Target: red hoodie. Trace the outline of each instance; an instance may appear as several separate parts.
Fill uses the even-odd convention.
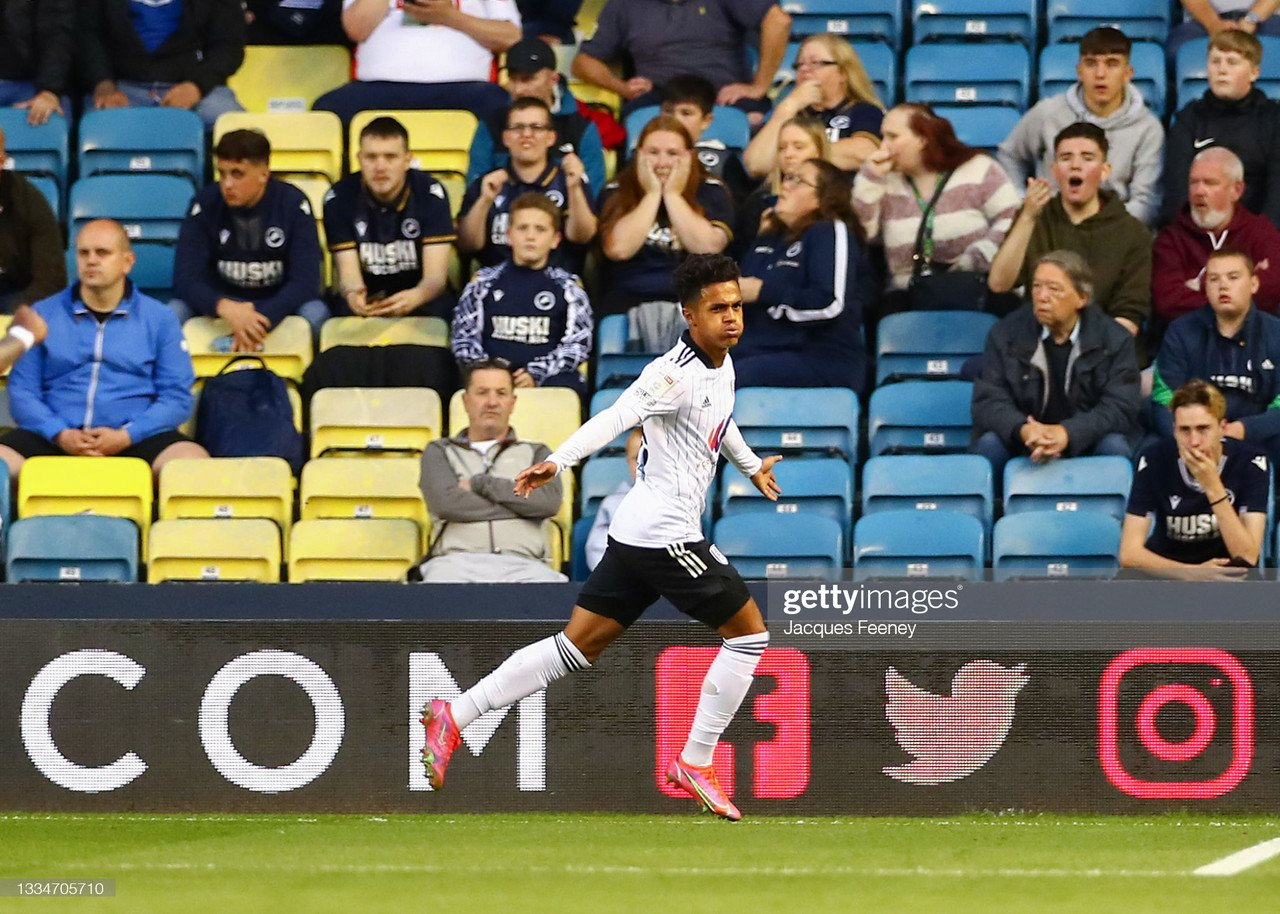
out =
[[[1224,233],[1207,231],[1197,226],[1191,218],[1189,208],[1184,206],[1174,222],[1161,231],[1154,242],[1152,295],[1154,314],[1170,321],[1205,304],[1206,298],[1203,289],[1203,271],[1210,253],[1217,247],[1239,249],[1255,261],[1260,285],[1254,302],[1260,309],[1275,314],[1280,303],[1280,232],[1266,217],[1254,214],[1237,203],[1235,212]]]

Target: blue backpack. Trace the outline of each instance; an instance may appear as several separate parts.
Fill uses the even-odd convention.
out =
[[[276,456],[287,460],[296,476],[300,471],[304,460],[303,437],[294,425],[292,406],[284,380],[267,368],[260,357],[249,355],[232,359],[217,375],[206,382],[197,407],[196,439],[214,457]],[[257,361],[259,368],[232,370],[234,365],[247,360]]]

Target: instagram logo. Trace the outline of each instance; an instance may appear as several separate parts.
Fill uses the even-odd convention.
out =
[[[1254,691],[1248,672],[1233,655],[1215,648],[1137,648],[1119,654],[1105,669],[1100,680],[1098,701],[1099,759],[1104,772],[1114,786],[1133,797],[1159,799],[1208,799],[1232,791],[1249,771],[1254,753]],[[1211,771],[1211,776],[1188,779],[1184,775]],[[1121,720],[1133,729],[1121,737]]]

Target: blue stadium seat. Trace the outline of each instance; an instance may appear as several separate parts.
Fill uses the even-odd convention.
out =
[[[1122,521],[1132,482],[1132,465],[1127,459],[1115,456],[1083,456],[1053,460],[1040,465],[1026,457],[1013,458],[1005,465],[1003,485],[1004,513],[1008,515],[1029,511],[1086,512],[1100,512]]]
[[[996,321],[995,316],[982,312],[956,311],[894,313],[882,319],[877,327],[876,385],[905,380],[957,379],[965,360],[983,351],[987,334]]]
[[[1203,94],[1207,88],[1207,66],[1208,38],[1190,40],[1180,46],[1177,52],[1175,66],[1176,108],[1180,109]],[[1263,53],[1259,79],[1255,83],[1256,87],[1272,98],[1280,97],[1280,38],[1261,35],[1257,36],[1262,45]]]
[[[629,479],[629,469],[626,456],[593,456],[582,465],[580,481],[581,491],[581,515],[596,514],[601,502],[616,491],[619,485]]]
[[[1166,108],[1168,96],[1165,54],[1162,45],[1145,41],[1132,44],[1130,60],[1135,72],[1133,83],[1142,93],[1149,109],[1162,118]],[[1076,66],[1079,58],[1078,44],[1047,44],[1040,53],[1038,75],[1038,97],[1042,99],[1065,92],[1077,82]]]
[[[933,105],[935,113],[950,120],[959,139],[968,145],[988,151],[994,151],[1016,125],[1021,116],[1019,110],[1003,105],[984,104],[980,105]]]
[[[612,405],[624,393],[624,388],[616,387],[597,391],[591,398],[589,410],[591,416],[595,415]],[[629,430],[621,434],[611,442],[596,452],[596,456],[624,454],[626,441]]]
[[[775,466],[774,473],[783,492],[776,502],[766,499],[749,479],[745,478],[733,467],[727,466],[721,475],[718,503],[720,515],[726,517],[742,514],[793,514],[828,517],[839,524],[843,540],[847,542],[851,531],[853,503],[853,481],[850,467],[842,458],[810,458],[783,461]]]
[[[860,407],[856,394],[846,388],[760,388],[740,389],[736,395],[734,419],[747,443],[759,453],[798,452],[826,453],[843,456],[851,465],[859,462],[858,431]]]
[[[53,179],[57,184],[60,197],[65,194],[68,185],[67,176],[70,158],[69,149],[69,126],[66,118],[54,115],[45,125],[33,126],[27,123],[27,110],[14,108],[0,108],[0,127],[5,133],[5,152],[13,162],[15,169],[29,176],[43,176]]]
[[[894,48],[901,47],[903,36],[902,0],[785,0],[782,5],[792,18],[791,35],[798,36],[820,33],[838,34],[850,40],[858,39],[879,42]]]
[[[1119,520],[1100,512],[1027,511],[1002,517],[995,525],[993,537],[993,563],[995,579],[1076,577],[1109,578],[1117,573],[1121,526]]]
[[[878,41],[856,41],[851,43],[860,58],[882,101],[889,107],[897,101],[899,87],[897,54],[891,47]],[[796,77],[795,62],[802,41],[792,41],[788,45],[774,84],[787,84],[787,88],[775,100],[775,104],[788,92]]]
[[[704,132],[702,139],[719,139],[725,146],[740,150],[745,149],[750,139],[750,128],[746,114],[738,108],[716,105],[713,111],[713,121]],[[646,106],[635,110],[628,115],[624,124],[628,138],[628,149],[633,150],[645,125],[660,113],[660,106]]]
[[[715,524],[713,542],[747,579],[802,578],[837,580],[841,570],[844,545],[839,525],[828,517],[796,514],[744,514],[723,518]]]
[[[1019,44],[1004,44],[995,46],[960,44],[927,44],[914,46],[907,51],[904,83],[906,101],[933,104],[999,104],[1022,110],[1027,107],[1030,89],[1030,56],[1026,48]]]
[[[970,515],[981,522],[985,531],[990,532],[993,521],[993,474],[989,461],[979,455],[966,454],[878,456],[870,458],[863,467],[861,493],[862,515],[891,510],[953,511]]]
[[[63,207],[60,189],[56,179],[47,175],[26,175],[32,184],[39,190],[49,204],[59,222],[63,220]]]
[[[194,193],[191,181],[172,175],[134,174],[130,175],[100,175],[80,179],[72,186],[69,211],[70,234],[73,243],[78,230],[87,222],[97,218],[112,218],[121,222],[133,242],[176,243],[179,231]]]
[[[1026,47],[1035,47],[1038,30],[1037,0],[916,0],[913,13],[914,44],[940,41],[990,41],[999,42],[1018,41]],[[974,66],[983,66],[985,62],[974,60]]]
[[[938,511],[890,510],[866,515],[859,519],[854,530],[853,563],[855,580],[886,578],[943,577],[977,580],[982,574],[986,538],[982,523],[968,514],[946,510]]]
[[[574,523],[572,530],[570,565],[570,580],[575,581],[584,581],[589,576],[590,570],[588,566],[585,545],[595,521],[595,514],[586,514]]]
[[[595,385],[597,389],[617,386],[625,387],[638,377],[646,365],[661,353],[635,351],[630,348],[629,317],[625,314],[606,315],[598,321],[596,331],[596,375]]]
[[[12,520],[11,509],[11,493],[8,466],[0,460],[0,549],[2,549],[5,535],[8,530]],[[3,389],[6,401],[7,401],[7,387]],[[7,402],[5,409],[7,413]]]
[[[206,183],[203,122],[195,112],[179,108],[162,107],[152,108],[129,107],[89,111],[79,121],[78,172],[80,177],[118,173],[156,173],[183,176],[197,189]]]
[[[958,453],[967,450],[971,435],[971,415],[972,383],[964,381],[948,380],[944,381],[907,381],[878,388],[872,393],[868,409],[869,455]]]
[[[1079,41],[1092,27],[1111,26],[1117,28],[1133,41],[1141,41],[1162,43],[1167,39],[1171,23],[1171,6],[1167,0],[1055,0],[1049,0],[1046,6],[1048,29],[1048,43]]]
[[[16,521],[9,530],[5,550],[6,579],[11,582],[24,581],[109,581],[130,582],[138,580],[139,531],[137,526],[126,518],[89,514],[76,515],[51,515],[31,517]]]

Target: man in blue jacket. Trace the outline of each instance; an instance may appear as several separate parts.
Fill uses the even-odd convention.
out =
[[[51,455],[130,456],[148,460],[156,474],[169,459],[209,457],[208,452],[176,430],[191,415],[194,373],[178,321],[166,306],[140,292],[127,277],[136,259],[122,226],[111,220],[93,220],[81,230],[76,245],[79,282],[34,306],[48,326],[48,336],[15,365],[9,383],[11,410],[20,428],[0,437],[0,454],[15,481],[26,457]]]
[[[1247,442],[1271,455],[1274,462],[1280,455],[1280,319],[1261,311],[1252,304],[1260,283],[1252,259],[1239,249],[1223,248],[1210,254],[1205,268],[1204,285],[1207,304],[1175,320],[1168,328],[1154,366],[1152,399],[1160,407],[1154,411],[1157,429],[1163,437],[1173,437],[1172,414],[1168,408],[1175,390],[1192,378],[1210,381],[1226,396],[1226,436]]]

